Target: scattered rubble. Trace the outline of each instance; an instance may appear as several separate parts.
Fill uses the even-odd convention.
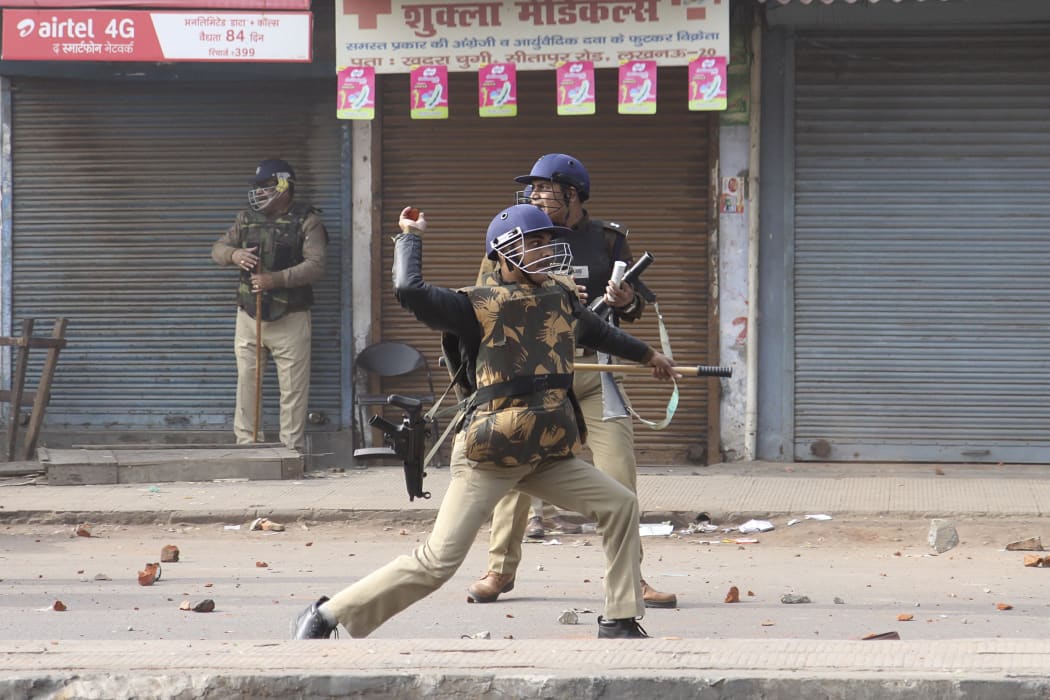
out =
[[[256,518],[251,524],[249,529],[253,531],[259,530],[280,532],[285,530],[285,525],[272,521],[267,518]]]
[[[574,625],[579,623],[579,615],[573,610],[566,610],[561,613],[558,618],[558,622],[563,625]]]
[[[928,544],[938,553],[942,553],[951,549],[959,544],[959,539],[955,526],[951,520],[943,519],[932,519],[928,537]]]
[[[1005,549],[1008,551],[1045,551],[1041,543],[1041,538],[1038,536],[1018,541],[1012,542],[1006,545]]]
[[[153,563],[146,563],[144,569],[138,572],[138,583],[142,586],[149,586],[160,580],[161,576],[161,567],[158,561]]]

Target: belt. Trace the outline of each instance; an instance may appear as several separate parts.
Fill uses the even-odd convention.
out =
[[[500,383],[479,388],[470,399],[468,406],[468,410],[498,398],[532,394],[555,389],[569,389],[572,385],[572,374],[539,374],[525,377],[519,377]]]

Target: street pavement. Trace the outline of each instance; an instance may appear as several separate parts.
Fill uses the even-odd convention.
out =
[[[572,697],[653,698],[1050,698],[1050,639],[972,639],[925,641],[775,639],[527,640],[369,639],[326,642],[204,640],[193,642],[48,641],[45,629],[39,641],[0,641],[0,697],[154,697],[173,698],[226,697],[557,698]],[[1050,473],[1045,465],[749,463],[640,469],[638,483],[643,522],[689,523],[701,512],[720,522],[830,514],[835,518],[881,516],[908,519],[1043,518],[1050,512]],[[287,523],[299,520],[323,522],[387,517],[431,519],[448,484],[448,468],[430,468],[424,485],[434,496],[409,502],[400,467],[313,471],[300,481],[223,481],[90,486],[50,486],[41,478],[13,477],[0,480],[0,523],[246,523],[260,516]]]

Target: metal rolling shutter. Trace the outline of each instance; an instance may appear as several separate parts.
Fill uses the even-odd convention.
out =
[[[901,35],[801,36],[797,43],[795,135],[795,455],[797,459],[998,462],[1050,462],[1050,378],[1046,351],[1050,340],[1050,108],[1050,32],[1042,29],[1028,32]]]
[[[616,71],[598,71],[598,117],[557,117],[553,72],[518,72],[519,114],[516,118],[482,119],[476,113],[477,74],[459,73],[450,75],[451,113],[449,120],[410,120],[408,76],[383,76],[382,173],[382,222],[389,233],[402,206],[411,204],[425,209],[430,224],[426,238],[425,273],[430,282],[455,288],[473,283],[484,251],[484,233],[494,213],[513,203],[516,175],[527,173],[538,156],[548,152],[568,152],[582,159],[591,174],[594,190],[586,208],[597,218],[622,222],[631,229],[630,244],[636,256],[649,249],[656,259],[644,278],[658,295],[677,359],[696,364],[708,361],[709,278],[707,257],[708,167],[708,135],[712,116],[687,111],[686,74],[684,69],[660,69],[658,114],[652,117],[616,115]],[[635,434],[641,464],[682,463],[688,453],[698,455],[708,446],[708,380],[684,380],[679,409],[669,429],[657,433],[639,424]],[[439,338],[398,306],[390,286],[390,236],[383,236],[379,273],[382,291],[377,335],[387,340],[403,340],[417,344],[435,361],[440,353]],[[671,387],[632,376],[628,381],[628,392],[640,413],[647,418],[662,418]],[[627,330],[659,347],[656,319],[650,309],[642,322]]]
[[[340,129],[333,115],[330,82],[159,84],[24,79],[13,81],[13,166],[14,316],[16,333],[23,317],[39,318],[37,334],[50,332],[52,318],[68,317],[68,347],[61,352],[46,428],[165,429],[230,429],[237,373],[233,355],[235,273],[212,263],[209,248],[246,204],[248,186],[257,161],[270,155],[286,158],[295,166],[300,182],[296,198],[319,206],[330,235],[327,273],[315,292],[311,409],[341,415],[339,307],[341,231]],[[276,427],[278,391],[271,362],[264,392],[266,426]]]

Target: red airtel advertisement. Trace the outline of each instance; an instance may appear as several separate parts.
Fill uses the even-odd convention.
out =
[[[310,0],[103,0],[0,0],[0,7],[45,8],[93,8],[117,6],[147,8],[205,8],[231,10],[275,11],[282,10],[310,10]]]
[[[200,10],[185,12],[114,10],[39,10],[3,9],[2,60],[60,61],[231,62],[310,62],[312,58],[312,14],[308,12],[237,13]]]

